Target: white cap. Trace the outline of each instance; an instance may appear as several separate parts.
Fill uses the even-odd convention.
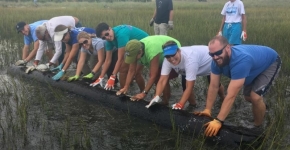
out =
[[[65,30],[57,32],[55,32],[54,37],[54,41],[57,42],[62,40],[64,35],[64,34],[68,32],[68,28],[65,29]]]

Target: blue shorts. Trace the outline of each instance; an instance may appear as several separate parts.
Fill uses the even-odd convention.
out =
[[[234,45],[238,45],[242,43],[241,35],[242,31],[242,24],[240,23],[225,23],[223,27],[222,35],[228,40],[229,44]]]

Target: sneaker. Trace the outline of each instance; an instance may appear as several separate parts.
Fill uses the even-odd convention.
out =
[[[189,104],[184,110],[190,113],[193,112],[194,112],[195,108],[197,108],[197,104]]]

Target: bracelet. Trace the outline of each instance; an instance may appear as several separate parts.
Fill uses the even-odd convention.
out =
[[[147,95],[149,93],[144,90],[145,91],[141,92]]]
[[[214,118],[222,124],[225,122],[220,120],[221,119],[216,118]]]

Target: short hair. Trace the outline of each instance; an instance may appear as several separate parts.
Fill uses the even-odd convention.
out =
[[[103,31],[109,30],[109,25],[107,23],[103,22],[99,24],[98,24],[96,28],[95,29],[97,38],[98,37],[100,37]]]
[[[35,30],[35,33],[37,37],[43,37],[45,33],[46,29],[46,26],[44,25],[39,25],[41,26],[37,26]]]
[[[178,45],[177,44],[175,41],[171,40],[169,41],[168,41],[164,44],[162,45],[162,49],[163,49],[168,46],[174,45]]]
[[[216,42],[214,41],[219,41],[221,45],[228,45],[229,44],[227,39],[225,37],[221,36],[218,36],[218,35],[214,37],[210,40],[208,45],[210,45],[214,43]]]
[[[82,31],[78,33],[77,39],[79,40],[81,38],[87,38],[87,39],[91,38],[91,35],[86,32]]]

